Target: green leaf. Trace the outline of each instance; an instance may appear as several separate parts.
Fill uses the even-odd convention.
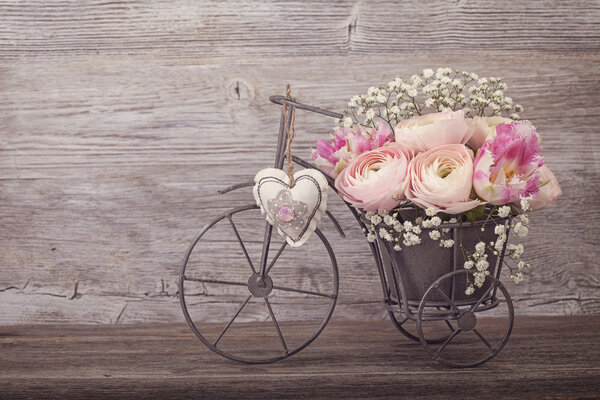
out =
[[[485,204],[482,204],[466,212],[465,213],[466,216],[468,221],[473,222],[483,219],[485,210]]]

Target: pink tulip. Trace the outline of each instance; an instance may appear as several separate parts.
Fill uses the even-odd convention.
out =
[[[511,119],[498,116],[490,117],[479,117],[477,116],[472,119],[465,120],[473,124],[473,134],[467,145],[476,152],[484,143],[488,136],[494,132],[497,125],[501,123],[506,123],[510,124],[512,121]]]
[[[335,147],[324,139],[319,139],[316,143],[316,149],[312,149],[311,155],[317,167],[329,175],[331,175],[336,165],[339,160],[339,158],[335,156]]]
[[[335,187],[342,194],[344,199],[356,207],[368,211],[381,211],[390,210],[397,206],[404,197],[404,191],[408,182],[408,166],[412,155],[400,145],[391,143],[385,146],[360,154],[339,175],[335,181]]]
[[[316,165],[326,173],[335,178],[356,156],[368,151],[378,148],[393,140],[391,136],[391,130],[381,122],[376,129],[367,130],[362,127],[356,126],[352,128],[346,127],[338,127],[334,129],[332,138],[330,142],[323,139],[318,140],[316,144],[316,149],[312,149],[312,157]]]
[[[528,121],[514,121],[509,124],[500,124],[496,126],[495,133],[489,136],[481,148],[475,161],[475,168],[473,184],[478,195],[489,203],[498,205],[513,202],[519,202],[521,198],[535,197],[539,190],[538,186],[540,181],[539,169],[544,163],[541,153],[538,136],[533,125]]]
[[[529,201],[530,208],[533,210],[537,210],[552,207],[554,206],[556,201],[562,194],[561,188],[555,176],[546,165],[539,168],[540,178],[540,186],[538,194]]]
[[[408,199],[419,206],[426,209],[432,207],[437,211],[452,214],[456,214],[470,210],[484,203],[478,200],[470,199],[473,171],[473,152],[463,144],[448,144],[417,154],[410,164],[409,169],[410,180],[405,193]]]
[[[465,121],[463,111],[449,111],[445,112],[433,113],[415,117],[399,122],[395,129],[395,141],[407,149],[416,152],[423,152],[442,145],[449,144],[464,144],[468,142],[472,135],[473,131],[472,123]]]

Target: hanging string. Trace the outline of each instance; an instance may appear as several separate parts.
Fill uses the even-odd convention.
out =
[[[295,107],[291,106],[292,113],[291,120],[291,124],[288,123],[288,115],[287,104],[283,102],[283,112],[287,137],[286,154],[287,161],[288,165],[288,171],[287,171],[290,183],[290,187],[294,186],[293,171],[293,165],[291,152],[291,148],[292,142],[294,138],[295,132]],[[290,84],[286,84],[286,99],[293,100],[291,96],[291,89]]]

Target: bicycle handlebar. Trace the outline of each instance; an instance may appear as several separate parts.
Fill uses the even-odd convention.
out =
[[[276,104],[283,105],[284,103],[297,108],[314,112],[318,113],[335,118],[342,119],[343,115],[342,114],[327,110],[312,106],[297,102],[286,97],[282,95],[275,95],[268,97],[270,101]]]

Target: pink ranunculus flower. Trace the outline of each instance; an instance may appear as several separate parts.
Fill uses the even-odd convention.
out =
[[[467,119],[467,121],[473,124],[473,133],[471,139],[467,143],[468,146],[476,152],[483,144],[489,135],[495,131],[495,127],[499,124],[504,123],[510,124],[512,121],[511,119],[499,116],[487,117],[479,117],[477,116],[472,119]]]
[[[379,123],[377,129],[370,129],[368,130],[356,125],[353,127],[338,127],[334,129],[332,137],[330,141],[321,139],[316,142],[316,149],[312,149],[312,157],[316,165],[326,173],[335,178],[357,156],[365,152],[381,147],[386,143],[392,141],[391,130],[384,123]]]
[[[399,122],[395,128],[395,141],[407,149],[416,152],[423,152],[442,145],[449,144],[464,144],[468,142],[472,135],[473,131],[473,125],[465,120],[463,111],[451,111],[434,113],[418,116]]]
[[[499,205],[511,202],[519,202],[523,198],[535,197],[539,190],[540,177],[539,169],[544,163],[541,153],[539,140],[534,127],[529,121],[514,121],[509,124],[501,124],[497,125],[493,134],[486,139],[477,156],[474,165],[473,185],[478,195],[483,199],[492,204]]]
[[[470,210],[485,203],[479,200],[474,200],[470,198],[472,186],[473,168],[473,152],[463,144],[449,144],[440,146],[416,155],[411,162],[409,169],[410,180],[405,193],[408,200],[425,209],[432,207],[437,211],[452,214],[456,214]]]
[[[397,206],[404,197],[404,193],[408,180],[408,168],[412,154],[396,143],[389,143],[388,145],[360,154],[339,175],[335,181],[335,187],[343,196],[344,200],[361,209],[368,211],[379,211],[390,210]]]
[[[538,194],[528,201],[532,210],[537,210],[552,207],[554,206],[556,201],[562,194],[562,190],[555,176],[545,164],[539,168],[540,180],[540,185]]]

